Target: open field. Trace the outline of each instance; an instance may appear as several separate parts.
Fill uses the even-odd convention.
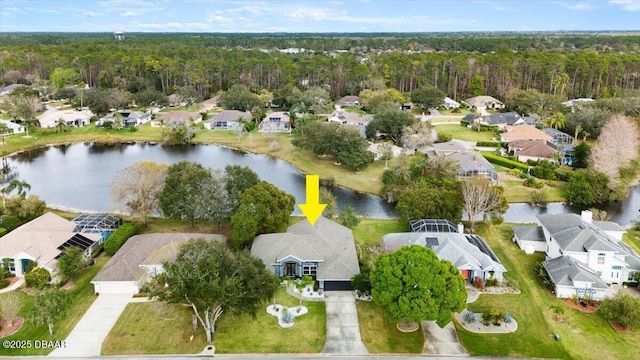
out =
[[[100,256],[95,259],[94,265],[82,271],[77,280],[73,289],[69,290],[70,299],[65,317],[60,321],[54,323],[54,333],[50,337],[47,324],[35,326],[33,322],[28,319],[30,311],[33,305],[33,297],[28,295],[21,291],[17,291],[23,298],[23,305],[18,315],[26,319],[22,328],[15,334],[2,340],[48,340],[57,341],[65,339],[96,298],[93,287],[90,281],[106,263],[110,257]],[[45,355],[51,352],[53,349],[38,349],[34,348],[24,349],[7,349],[3,347],[0,350],[0,355]],[[0,293],[0,297],[4,295]]]

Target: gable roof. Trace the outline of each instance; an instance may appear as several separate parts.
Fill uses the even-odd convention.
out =
[[[165,261],[173,259],[178,254],[179,246],[192,239],[201,238],[211,241],[215,241],[222,242],[226,241],[226,236],[217,234],[187,233],[152,233],[154,234],[137,235],[130,238],[116,253],[90,282],[103,281],[138,281],[144,276],[146,272],[140,265],[160,265]]]
[[[525,119],[515,112],[508,112],[506,113],[501,113],[483,116],[482,118],[484,122],[490,125],[500,125],[504,124],[508,125],[512,125],[525,123]]]
[[[349,95],[338,99],[335,102],[336,105],[343,105],[359,103],[361,102],[361,98],[358,96],[353,95]]]
[[[251,248],[252,255],[261,259],[268,267],[284,259],[291,256],[303,261],[318,261],[316,279],[321,280],[349,280],[354,276],[360,273],[353,234],[350,229],[321,216],[313,226],[306,220],[297,223],[289,227],[286,233],[264,234],[256,237]]]
[[[502,105],[504,104],[499,100],[491,96],[485,96],[487,95],[483,96],[478,96],[466,99],[464,102],[471,106],[475,106],[476,107],[481,106],[485,106],[488,104],[494,103]]]
[[[62,253],[63,245],[79,234],[82,236],[82,240],[86,240],[93,243],[99,241],[101,237],[99,234],[80,233],[74,231],[76,225],[72,222],[61,217],[53,213],[49,212],[15,229],[1,238],[0,239],[0,258],[9,257],[13,257],[22,252],[34,258],[40,266],[46,266],[52,270],[57,262],[56,258]]]
[[[206,122],[225,121],[229,122],[232,121],[236,122],[241,118],[248,121],[252,119],[252,115],[249,111],[244,112],[236,110],[224,110],[214,115],[212,119],[207,120]]]
[[[64,110],[48,110],[37,117],[41,127],[48,127],[52,126],[61,118],[68,122],[79,120],[84,120],[88,121],[94,114],[89,110],[83,110],[68,109]]]
[[[557,258],[551,259],[543,262],[543,266],[556,286],[575,286],[575,281],[584,282],[590,282],[592,288],[597,288],[606,289],[607,287],[603,280],[592,270],[585,265],[569,256],[563,256]]]
[[[392,233],[384,235],[382,239],[383,245],[386,249],[395,249],[402,246],[415,244],[428,247],[434,250],[439,259],[449,261],[459,269],[464,270],[495,271],[506,272],[506,270],[493,253],[482,237],[451,232],[411,232],[409,233]]]
[[[202,120],[202,115],[198,114],[200,113],[185,111],[173,111],[167,112],[162,114],[157,120],[164,120],[166,124],[174,122],[178,123],[181,122],[185,122],[190,120],[195,123],[196,123]]]

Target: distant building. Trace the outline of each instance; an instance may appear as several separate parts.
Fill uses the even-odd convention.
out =
[[[114,38],[116,40],[121,41],[125,39],[125,32],[122,30],[117,30],[113,32]]]

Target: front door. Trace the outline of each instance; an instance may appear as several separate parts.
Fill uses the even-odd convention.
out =
[[[287,276],[294,278],[298,276],[297,271],[298,264],[296,263],[285,263],[284,271],[284,275]]]

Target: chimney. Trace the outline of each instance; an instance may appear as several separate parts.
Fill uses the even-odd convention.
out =
[[[464,232],[464,225],[461,223],[459,223],[458,226],[458,233],[463,234]]]
[[[581,218],[585,223],[590,224],[592,223],[592,217],[593,215],[591,211],[589,210],[585,210],[581,211]]]

